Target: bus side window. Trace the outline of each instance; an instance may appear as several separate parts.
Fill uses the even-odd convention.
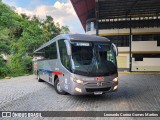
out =
[[[64,40],[60,40],[58,41],[60,56],[62,65],[68,69],[69,69],[69,58],[67,54],[67,51],[66,46]]]
[[[111,50],[107,51],[107,60],[113,62],[114,62],[114,60],[113,55]]]
[[[34,59],[33,57],[34,61],[41,60],[43,60],[45,57],[44,49],[42,49],[40,50],[35,53],[34,54]]]
[[[56,42],[53,43],[45,48],[45,58],[48,59],[57,59],[57,53]]]

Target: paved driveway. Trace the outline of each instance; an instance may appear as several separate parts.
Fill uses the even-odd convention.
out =
[[[160,75],[156,74],[157,75],[129,74],[120,74],[119,86],[119,90],[114,93],[109,93],[104,95],[98,96],[81,96],[63,95],[59,95],[55,92],[54,87],[45,82],[39,83],[36,79],[34,75],[14,78],[7,80],[0,80],[0,111],[57,111],[160,111]]]

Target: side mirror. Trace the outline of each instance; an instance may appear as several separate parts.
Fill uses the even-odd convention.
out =
[[[114,43],[112,43],[113,49],[116,55],[117,57],[118,55],[118,49]]]
[[[69,41],[70,40],[64,40],[66,46],[67,52],[67,53],[70,57],[71,53],[71,45]]]

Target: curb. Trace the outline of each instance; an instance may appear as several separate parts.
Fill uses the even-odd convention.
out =
[[[160,72],[129,72],[123,71],[125,72],[120,71],[117,73],[122,74],[160,74]]]
[[[6,77],[3,79],[11,79],[11,77]]]

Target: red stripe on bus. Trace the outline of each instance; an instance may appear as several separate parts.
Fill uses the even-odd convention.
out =
[[[60,76],[62,76],[62,72],[52,72],[52,74]]]

